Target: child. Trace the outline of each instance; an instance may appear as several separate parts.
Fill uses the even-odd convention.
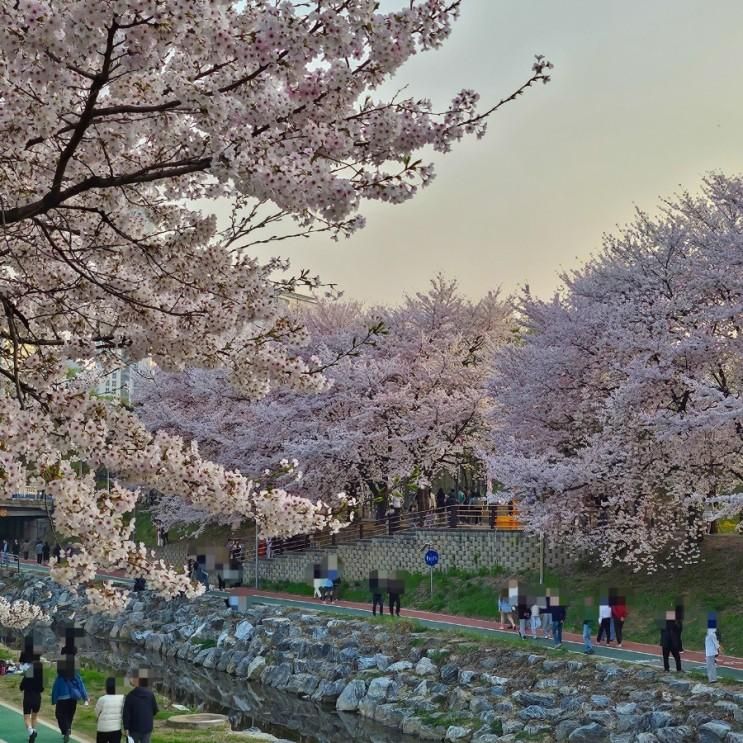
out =
[[[584,653],[587,654],[593,654],[594,652],[591,639],[592,637],[592,619],[588,618],[584,619],[583,626],[583,631]]]
[[[537,638],[537,631],[541,625],[540,606],[536,599],[531,608],[531,630],[532,638],[535,639]]]
[[[582,630],[582,636],[585,654],[593,654],[594,652],[592,645],[593,619],[593,602],[590,596],[584,599],[584,616]]]
[[[720,650],[720,646],[715,627],[708,627],[705,639],[705,649],[707,676],[709,683],[716,683],[717,679],[716,658],[719,654]]]

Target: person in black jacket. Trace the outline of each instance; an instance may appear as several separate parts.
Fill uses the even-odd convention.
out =
[[[661,628],[660,637],[660,642],[662,650],[664,670],[670,672],[669,661],[669,656],[673,655],[676,667],[676,671],[680,672],[682,670],[681,665],[680,653],[681,647],[681,622],[677,617],[676,611],[667,612],[665,621]]]
[[[25,672],[20,684],[20,689],[23,693],[23,700],[22,704],[24,720],[29,738],[29,743],[34,743],[38,734],[37,729],[37,720],[41,705],[41,695],[44,689],[43,682],[43,667],[38,656],[34,657],[25,647],[21,657],[21,663],[31,663]]]
[[[124,736],[129,736],[137,743],[150,743],[151,734],[154,726],[154,718],[159,711],[154,694],[148,687],[149,679],[145,677],[136,678],[137,685],[125,698],[123,710],[123,720]]]

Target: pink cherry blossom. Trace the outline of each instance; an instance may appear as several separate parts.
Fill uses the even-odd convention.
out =
[[[654,570],[662,565],[690,563],[699,559],[699,544],[707,519],[743,512],[743,497],[733,495],[743,484],[743,338],[740,331],[743,317],[743,179],[708,176],[698,197],[687,193],[667,202],[657,219],[638,211],[637,220],[615,237],[607,237],[602,252],[581,269],[563,276],[565,289],[548,302],[525,293],[519,306],[524,329],[520,342],[500,348],[490,386],[493,402],[492,473],[521,495],[523,513],[532,529],[554,535],[560,542],[594,550],[605,565],[622,561],[636,570]]]
[[[496,104],[478,109],[478,96],[467,89],[436,112],[429,100],[380,96],[377,91],[412,56],[443,44],[459,11],[460,0],[414,0],[383,14],[374,0],[325,0],[313,3],[269,0],[20,0],[0,5],[0,230],[0,334],[0,473],[4,495],[26,485],[43,487],[55,496],[55,529],[78,546],[78,553],[54,566],[53,574],[74,587],[88,584],[102,567],[144,575],[164,596],[195,592],[184,574],[162,565],[131,539],[130,513],[139,494],[118,484],[102,494],[86,471],[106,467],[126,483],[156,488],[220,519],[258,518],[266,530],[281,534],[341,523],[328,507],[249,480],[203,459],[195,447],[165,433],[149,433],[128,410],[89,395],[94,365],[109,369],[149,357],[162,369],[177,372],[187,368],[222,370],[230,385],[247,399],[257,399],[277,388],[304,393],[323,391],[328,383],[300,349],[307,334],[283,312],[276,295],[296,283],[281,277],[288,264],[278,258],[263,264],[250,256],[250,245],[325,231],[333,239],[363,227],[359,207],[368,199],[402,203],[432,180],[432,168],[417,155],[428,146],[442,152],[466,134],[482,135],[489,115],[536,83],[548,81],[550,63],[539,57],[525,84]],[[124,600],[114,587],[93,587],[87,594],[97,608],[120,609]],[[219,225],[208,207],[217,199],[231,200],[231,218]],[[84,372],[70,380],[71,365]]]

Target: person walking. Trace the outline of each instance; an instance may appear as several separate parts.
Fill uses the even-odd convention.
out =
[[[123,707],[123,720],[124,734],[130,738],[136,743],[150,743],[151,736],[154,726],[154,718],[159,711],[154,694],[149,688],[149,679],[145,677],[138,677],[134,679],[136,687],[126,695]]]
[[[30,542],[27,538],[23,540],[21,548],[22,554],[24,560],[28,560],[31,546]]]
[[[666,618],[661,630],[661,635],[660,639],[663,658],[664,671],[670,671],[669,662],[669,656],[673,655],[676,666],[676,671],[680,672],[682,670],[681,665],[680,653],[681,641],[681,623],[677,618],[676,612],[670,611],[666,613]]]
[[[376,611],[378,605],[380,616],[383,616],[384,603],[382,586],[381,586],[377,571],[372,571],[369,581],[369,587],[372,594],[373,611],[373,615],[376,616]]]
[[[114,677],[108,677],[105,683],[105,694],[96,701],[95,712],[97,720],[96,733],[96,743],[121,743],[122,718],[123,714],[124,694],[116,694],[116,681]]]
[[[513,630],[517,627],[514,622],[512,611],[512,607],[507,589],[502,590],[499,600],[500,622],[505,628],[506,619],[510,625],[510,629]]]
[[[457,528],[458,524],[459,508],[459,502],[455,490],[452,488],[446,503],[449,528]]]
[[[20,689],[23,693],[22,708],[29,743],[34,743],[38,734],[37,723],[42,701],[41,696],[44,688],[43,683],[43,667],[39,659],[33,659],[24,651],[21,655],[21,662],[29,664],[20,683]]]
[[[552,628],[551,603],[551,598],[549,594],[549,588],[547,594],[545,597],[545,602],[544,607],[540,606],[540,616],[542,621],[543,637],[548,640],[552,639]]]
[[[43,561],[44,563],[48,563],[49,562],[50,554],[50,547],[49,543],[45,541],[43,545],[42,553],[43,557]]]
[[[39,538],[35,545],[35,551],[37,564],[41,565],[43,557],[43,543]]]
[[[562,646],[562,632],[566,615],[566,611],[567,607],[560,605],[559,597],[553,597],[551,607],[552,625],[553,643],[556,648]]]
[[[9,562],[9,545],[7,539],[3,539],[2,544],[0,547],[0,557],[3,565],[7,565]]]
[[[55,707],[55,714],[64,743],[68,743],[71,735],[72,725],[76,711],[78,701],[83,701],[87,705],[89,700],[86,688],[79,674],[75,669],[73,656],[69,655],[64,659],[57,662],[57,674],[52,690],[52,703]]]
[[[519,636],[522,640],[526,639],[526,634],[527,622],[530,620],[531,614],[528,604],[527,598],[524,596],[519,596],[517,602],[517,613],[519,624]]]
[[[531,612],[530,620],[531,628],[531,633],[532,639],[537,639],[537,632],[541,625],[540,610],[540,603],[536,598],[530,610]]]
[[[582,632],[583,645],[585,654],[593,654],[594,652],[592,644],[593,620],[593,601],[590,597],[586,597],[584,601],[584,614]]]
[[[15,558],[20,558],[20,544],[18,540],[19,539],[14,538],[11,549],[12,553]]]
[[[611,631],[610,627],[612,615],[611,608],[607,598],[600,599],[598,615],[599,627],[597,638],[597,644],[600,644],[603,636],[605,636],[607,647],[610,643]]]
[[[495,493],[488,489],[486,496],[486,504],[488,508],[489,528],[494,530],[496,525],[497,509],[498,499]]]
[[[616,640],[618,648],[622,648],[623,636],[623,627],[628,614],[625,597],[617,596],[611,605],[611,611],[614,627]]]
[[[389,600],[388,601],[390,616],[400,616],[401,599],[401,595],[403,591],[403,586],[402,581],[398,578],[393,578],[388,581],[388,585],[387,587]]]
[[[709,683],[717,683],[717,676],[716,659],[721,651],[721,647],[717,633],[716,626],[708,626],[707,633],[705,639],[705,655],[707,676]]]

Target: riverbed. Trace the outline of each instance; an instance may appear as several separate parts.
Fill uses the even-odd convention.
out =
[[[280,738],[303,743],[347,743],[351,741],[363,743],[415,743],[418,739],[387,728],[354,714],[336,712],[333,707],[323,706],[310,701],[263,685],[250,683],[213,669],[208,670],[181,660],[145,652],[137,646],[85,637],[78,640],[79,656],[82,665],[120,678],[135,668],[148,669],[154,677],[153,688],[173,702],[203,711],[227,715],[233,730],[240,731],[256,728]]]

